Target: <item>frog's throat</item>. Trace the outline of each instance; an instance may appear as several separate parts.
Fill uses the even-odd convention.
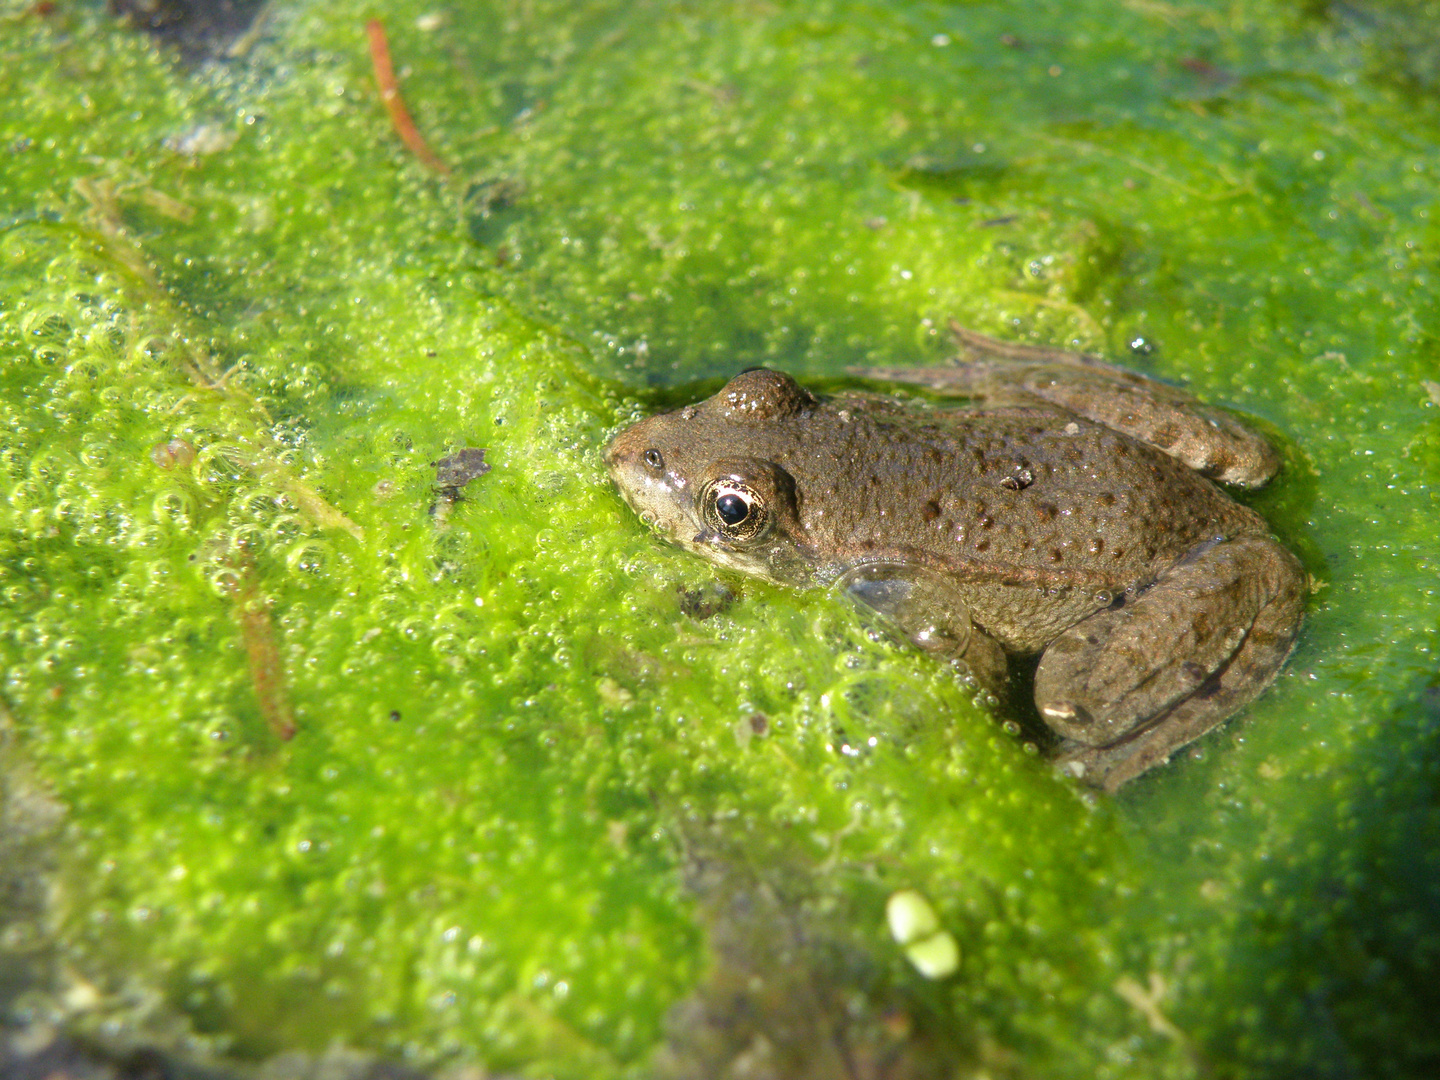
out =
[[[700,556],[721,567],[782,586],[803,587],[815,584],[817,580],[817,568],[811,554],[789,542],[774,542],[750,549],[741,549],[713,529],[704,529],[692,535],[679,533],[672,536],[672,541],[682,548]]]

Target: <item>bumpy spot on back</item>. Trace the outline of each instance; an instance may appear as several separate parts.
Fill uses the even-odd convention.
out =
[[[789,376],[778,372],[757,368],[742,373],[731,380],[710,401],[726,419],[744,423],[754,423],[797,416],[813,407],[817,400]]]

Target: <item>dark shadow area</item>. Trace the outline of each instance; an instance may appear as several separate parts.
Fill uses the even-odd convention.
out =
[[[1208,1045],[1225,1048],[1214,1059],[1246,1061],[1244,1076],[1328,1080],[1383,1078],[1414,1080],[1440,1075],[1440,986],[1434,974],[1440,970],[1440,680],[1434,679],[1377,723],[1366,744],[1356,748],[1352,772],[1325,816],[1297,835],[1290,858],[1271,861],[1246,895],[1293,899],[1258,905],[1244,919],[1245,932],[1224,971],[1218,974],[1208,1008],[1218,1007]],[[1258,1014],[1242,1020],[1225,1006],[1236,986],[1252,984],[1261,980],[1269,989]]]
[[[115,14],[129,21],[131,25],[164,43],[176,47],[187,64],[196,65],[208,59],[233,56],[265,7],[265,0],[109,0],[109,9]]]
[[[1016,1076],[1014,1056],[948,1019],[943,986],[898,978],[895,967],[882,961],[873,947],[875,917],[885,901],[875,887],[835,886],[836,870],[823,870],[782,851],[759,858],[746,839],[738,842],[721,826],[690,825],[685,829],[686,879],[707,934],[711,956],[711,974],[692,996],[674,1006],[668,1019],[666,1043],[651,1065],[659,1080],[709,1080],[716,1077],[745,1077],[751,1080],[931,1080],[980,1072],[998,1078]],[[867,896],[872,906],[854,902]]]

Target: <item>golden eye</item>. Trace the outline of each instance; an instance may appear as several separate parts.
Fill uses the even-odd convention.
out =
[[[742,543],[754,540],[765,532],[770,522],[770,513],[765,499],[753,488],[733,478],[723,478],[711,482],[704,490],[701,497],[702,514],[706,525],[732,542]]]

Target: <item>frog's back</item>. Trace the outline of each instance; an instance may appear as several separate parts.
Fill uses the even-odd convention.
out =
[[[1013,647],[1025,648],[1074,614],[1147,579],[1213,536],[1266,531],[1262,521],[1196,473],[1158,449],[1062,411],[1038,408],[904,412],[854,397],[817,409],[790,433],[779,432],[769,455],[795,478],[803,543],[837,570],[871,560],[916,564],[943,575],[963,589],[981,624],[988,624]],[[1027,626],[1023,635],[1005,633],[1007,625]]]

